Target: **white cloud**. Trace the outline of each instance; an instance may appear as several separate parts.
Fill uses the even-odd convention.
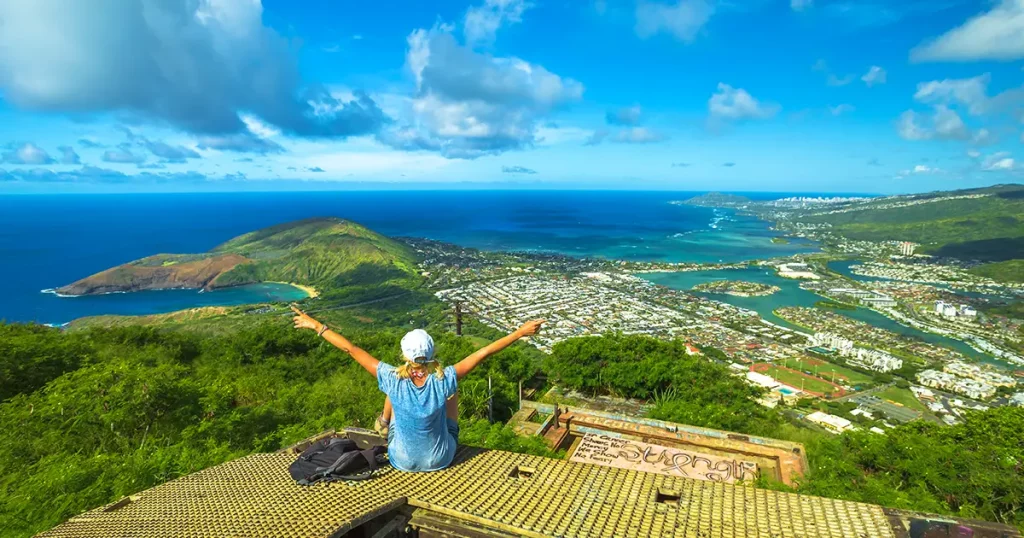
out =
[[[887,74],[885,70],[878,66],[871,66],[865,75],[860,78],[869,88],[877,84],[884,84],[886,81]]]
[[[81,164],[80,157],[71,146],[61,146],[57,149],[61,151],[62,155],[60,159],[60,164]]]
[[[925,127],[921,125],[922,116],[916,112],[908,110],[901,114],[897,122],[897,131],[902,138],[913,141],[930,139],[932,135]]]
[[[470,7],[467,11],[464,18],[464,32],[466,43],[470,45],[487,44],[494,41],[497,30],[504,24],[513,24],[522,22],[522,14],[533,5],[523,0],[485,0],[483,5]]]
[[[714,5],[707,0],[679,0],[673,4],[665,4],[644,0],[640,0],[636,9],[636,33],[642,38],[647,38],[662,32],[670,33],[679,40],[688,43],[693,41],[702,27],[706,24],[714,13],[715,9]]]
[[[980,151],[973,149],[967,151],[967,155],[972,158],[977,158],[981,156],[981,155]]]
[[[315,83],[307,83],[300,74],[295,51],[286,39],[262,23],[263,8],[259,0],[230,1],[218,0],[106,1],[18,0],[0,2],[0,89],[6,101],[25,109],[79,113],[127,112],[201,135],[221,135],[243,132],[246,127],[238,115],[244,111],[297,136],[341,138],[376,131],[386,120],[371,99],[361,98],[343,104],[333,116],[315,115],[313,103],[333,102]]]
[[[724,83],[719,83],[715,94],[709,99],[708,104],[709,113],[713,119],[733,120],[752,119],[764,119],[772,117],[777,113],[780,107],[778,105],[761,103],[745,90],[740,88],[736,88]]]
[[[1013,170],[1015,167],[1015,160],[1009,156],[1009,152],[1000,152],[987,156],[981,163],[981,169],[984,171],[1004,171]]]
[[[926,165],[916,165],[911,172],[915,174],[930,173],[935,173],[939,171],[939,169],[930,167]]]
[[[798,11],[802,11],[809,8],[813,6],[813,0],[791,0],[790,3],[791,9]]]
[[[949,109],[943,105],[936,107],[936,111],[933,117],[935,137],[939,139],[947,139],[964,140],[970,137],[968,130],[966,126],[958,114],[954,111]]]
[[[923,103],[940,104],[963,104],[973,116],[985,113],[989,107],[989,99],[987,95],[987,87],[992,77],[988,73],[967,79],[953,79],[935,80],[918,84],[914,99]]]
[[[432,30],[419,29],[409,35],[406,62],[416,81],[416,92],[409,102],[405,114],[395,126],[381,133],[380,140],[399,149],[436,151],[449,158],[473,158],[531,146],[536,142],[536,128],[539,119],[557,108],[580,99],[584,87],[574,80],[560,77],[541,66],[513,57],[497,57],[479,53],[457,43],[450,25],[437,25]]]
[[[998,141],[998,137],[988,129],[984,128],[980,128],[974,133],[971,140],[972,144],[977,145],[985,145],[992,144]]]
[[[910,55],[911,61],[946,61],[963,62],[989,60],[1008,61],[1024,58],[1024,0],[1003,0],[991,10],[968,19],[965,23],[930,41],[922,44],[912,50]]]
[[[828,107],[830,112],[833,116],[839,116],[845,113],[851,112],[855,110],[855,106],[848,104],[841,104],[834,107],[830,106]]]
[[[43,149],[30,142],[27,142],[20,145],[9,146],[9,150],[0,154],[0,162],[12,164],[22,164],[33,165],[50,164],[55,162],[53,158]]]

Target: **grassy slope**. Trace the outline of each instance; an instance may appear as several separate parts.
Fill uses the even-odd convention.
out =
[[[317,218],[279,225],[239,236],[215,248],[214,253],[239,253],[255,261],[238,267],[218,278],[214,284],[221,286],[248,281],[282,281],[309,284],[325,288],[415,278],[415,254],[406,246],[352,222],[334,218]]]
[[[910,390],[891,386],[875,394],[880,398],[900,404],[910,409],[917,410],[925,413],[929,413],[927,407],[918,400]]]
[[[1024,282],[1024,260],[1019,259],[1005,261],[987,264],[971,269],[971,273],[1001,281],[1020,282]]]
[[[862,210],[836,214],[804,217],[799,220],[813,223],[830,222],[836,231],[849,238],[864,240],[905,240],[920,243],[924,246],[923,250],[940,255],[991,260],[995,261],[1024,258],[1024,193],[1024,187],[1012,186],[987,190],[993,195],[982,198],[953,200],[921,204],[907,207],[875,209],[873,204]]]

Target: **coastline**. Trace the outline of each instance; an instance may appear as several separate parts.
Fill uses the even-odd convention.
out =
[[[300,289],[308,295],[308,298],[316,298],[319,296],[319,292],[315,288],[311,286],[299,284],[291,282],[273,281],[263,281],[266,283],[271,283],[287,285]]]

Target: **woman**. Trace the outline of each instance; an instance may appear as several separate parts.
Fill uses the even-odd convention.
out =
[[[379,389],[386,394],[384,410],[378,421],[378,426],[387,429],[389,460],[395,468],[406,471],[432,471],[446,468],[453,460],[459,433],[457,383],[486,358],[502,350],[522,337],[536,334],[544,320],[529,321],[514,332],[475,352],[453,366],[443,367],[434,359],[434,342],[426,332],[418,328],[403,336],[401,343],[405,364],[397,368],[378,360],[343,337],[293,306],[295,329],[312,329],[336,347],[346,352],[365,369],[377,378]]]

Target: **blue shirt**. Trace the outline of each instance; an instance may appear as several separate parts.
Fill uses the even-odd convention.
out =
[[[418,387],[409,379],[399,379],[395,373],[395,367],[381,362],[376,370],[379,389],[390,397],[394,413],[389,426],[388,441],[388,456],[393,467],[405,471],[430,471],[442,469],[451,464],[456,450],[457,440],[457,423],[446,418],[446,400],[457,393],[457,377],[453,366],[444,367],[444,377],[440,379],[432,373],[427,375],[426,381],[422,387]]]

